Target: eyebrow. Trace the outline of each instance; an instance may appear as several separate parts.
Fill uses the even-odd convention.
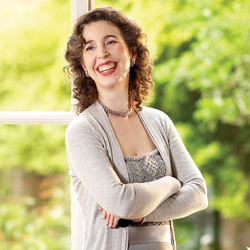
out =
[[[118,37],[114,35],[107,35],[102,39],[105,40],[112,37],[118,39]],[[89,40],[85,42],[84,46],[85,46],[90,43],[94,41],[95,40]]]

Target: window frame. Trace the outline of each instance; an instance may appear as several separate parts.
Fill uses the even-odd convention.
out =
[[[0,124],[35,124],[39,125],[46,124],[63,125],[67,125],[76,117],[76,113],[72,109],[74,102],[71,95],[71,110],[67,112],[43,111],[0,111]],[[77,250],[82,248],[83,238],[83,217],[81,211],[80,206],[75,193],[73,189],[71,183],[71,250]],[[94,0],[71,0],[71,29],[72,29],[78,17],[84,13],[94,8]]]

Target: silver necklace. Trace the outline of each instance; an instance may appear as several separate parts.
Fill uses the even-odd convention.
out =
[[[130,104],[128,105],[128,109],[124,112],[115,111],[110,109],[106,106],[98,99],[97,102],[98,100],[98,102],[102,107],[106,113],[111,115],[121,117],[125,117],[130,115],[132,111],[132,108]]]

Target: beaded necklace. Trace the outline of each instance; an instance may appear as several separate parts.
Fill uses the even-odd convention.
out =
[[[115,111],[110,109],[106,106],[98,99],[97,102],[98,100],[98,102],[102,107],[106,113],[114,116],[122,117],[126,117],[130,115],[132,111],[132,108],[130,104],[128,105],[128,109],[124,112]]]

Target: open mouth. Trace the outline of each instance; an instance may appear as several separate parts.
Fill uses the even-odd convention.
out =
[[[111,71],[116,67],[117,63],[111,63],[109,64],[100,66],[98,69],[99,72],[102,73],[107,73]]]

